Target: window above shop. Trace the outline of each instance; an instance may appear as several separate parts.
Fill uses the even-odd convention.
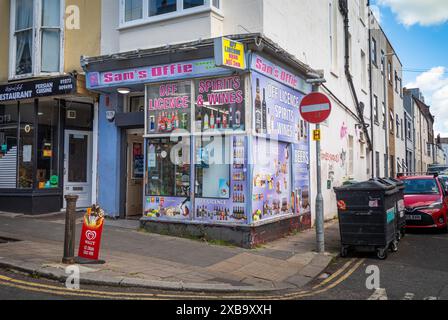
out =
[[[42,75],[55,75],[62,72],[63,62],[63,40],[64,24],[63,20],[64,16],[64,0],[11,0],[10,39],[10,54],[9,77],[12,79],[18,79]]]
[[[209,11],[213,11],[221,14],[221,0],[120,0],[120,28],[136,26],[147,23],[156,22],[164,20],[171,19],[187,15]]]

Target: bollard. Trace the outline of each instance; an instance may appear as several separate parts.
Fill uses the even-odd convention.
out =
[[[75,258],[74,254],[75,250],[76,216],[76,203],[78,199],[78,195],[66,195],[65,199],[67,203],[66,208],[65,236],[64,243],[64,255],[61,263],[68,264],[75,264]]]

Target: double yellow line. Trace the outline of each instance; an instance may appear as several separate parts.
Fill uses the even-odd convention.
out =
[[[84,297],[101,299],[136,300],[167,300],[190,299],[204,299],[215,300],[219,299],[240,300],[290,300],[304,298],[314,296],[325,292],[335,287],[344,281],[349,277],[360,267],[364,260],[351,259],[342,267],[330,276],[309,290],[275,295],[229,295],[225,294],[219,295],[210,295],[204,296],[197,294],[167,294],[145,293],[117,292],[109,292],[93,290],[71,290],[64,287],[60,287],[53,285],[49,285],[16,279],[0,275],[0,286],[7,286],[16,289],[63,297]]]

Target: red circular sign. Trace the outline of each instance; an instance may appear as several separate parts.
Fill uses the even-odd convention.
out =
[[[300,105],[300,111],[302,118],[306,121],[310,123],[317,124],[322,122],[326,120],[330,116],[332,108],[331,103],[328,97],[321,93],[316,92],[308,95],[304,97]]]

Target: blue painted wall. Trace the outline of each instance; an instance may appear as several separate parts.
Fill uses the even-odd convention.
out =
[[[106,106],[106,95],[100,97],[99,111],[98,154],[98,203],[105,211],[108,216],[115,217],[119,217],[120,213],[120,161],[120,129],[116,127],[115,122],[109,122],[106,118],[106,111],[114,110],[118,113],[122,108],[122,99],[118,99],[117,93],[109,96],[109,106]]]

